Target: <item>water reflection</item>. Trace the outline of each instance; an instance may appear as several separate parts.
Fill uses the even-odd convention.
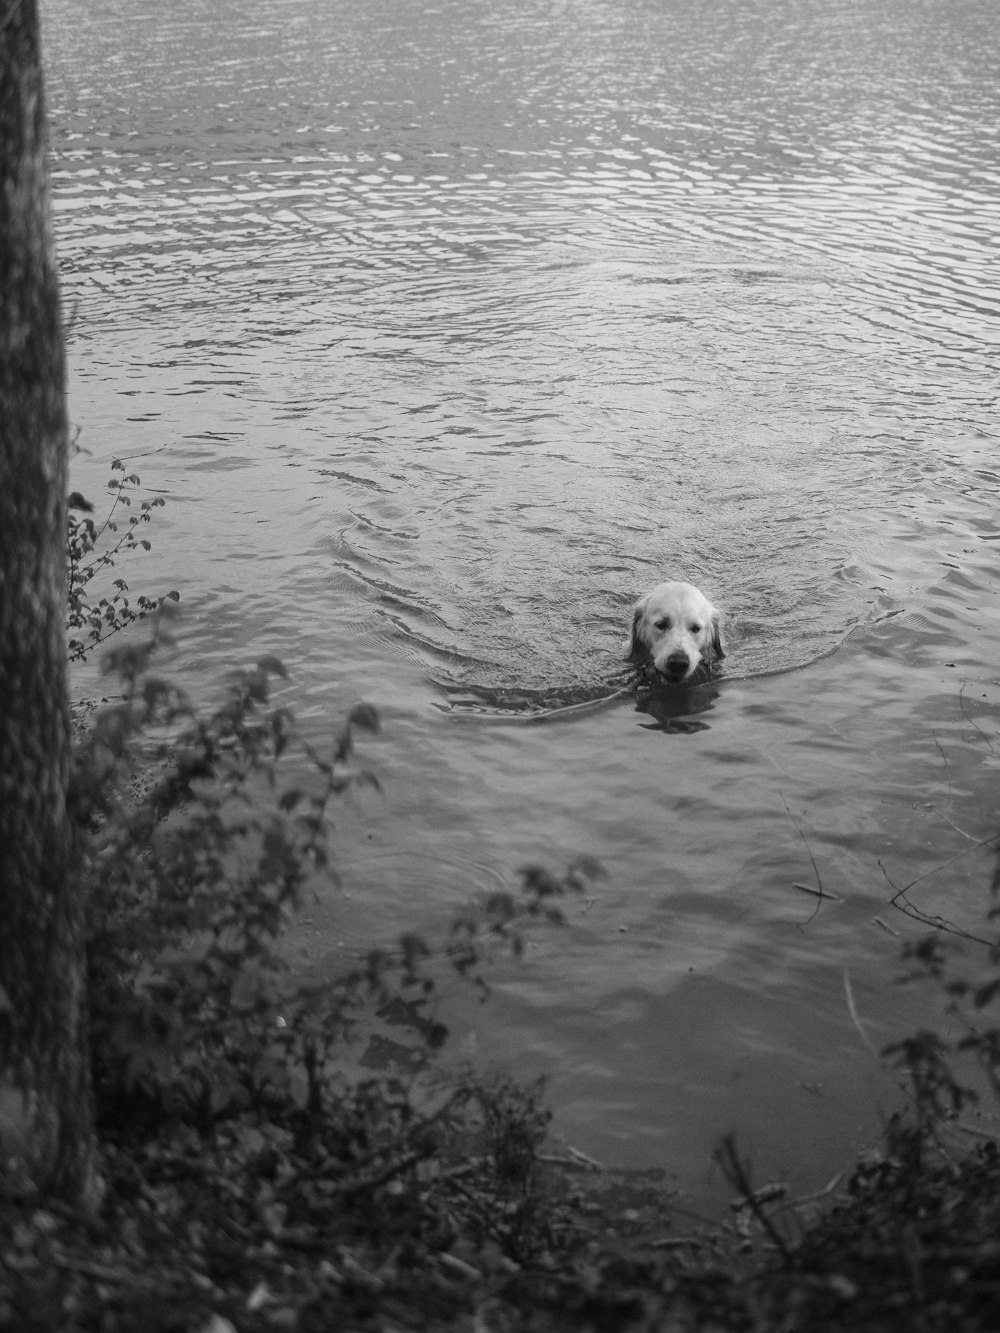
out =
[[[640,724],[646,730],[658,730],[671,734],[691,734],[708,729],[710,724],[700,716],[712,711],[723,689],[720,682],[702,684],[691,687],[672,685],[645,687],[639,695],[635,705],[636,711],[651,719]]]

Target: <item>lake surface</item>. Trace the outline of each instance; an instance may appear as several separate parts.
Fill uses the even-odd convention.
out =
[[[384,787],[340,811],[337,842],[344,889],[324,892],[300,930],[303,965],[319,973],[405,928],[433,931],[473,893],[510,883],[523,863],[597,856],[608,874],[519,964],[499,966],[490,1005],[445,1004],[460,1050],[548,1080],[558,1134],[609,1164],[666,1168],[694,1207],[713,1207],[728,1193],[710,1161],[718,1135],[736,1129],[758,1176],[815,1189],[874,1136],[896,1093],[869,1050],[938,1016],[937,998],[895,986],[901,942],[922,929],[891,900],[908,883],[915,908],[976,934],[988,902],[1000,751],[1000,456],[997,423],[1000,292],[1000,45],[994,0],[446,0],[425,6],[390,0],[173,0],[51,0],[43,6],[59,249],[70,334],[71,416],[81,433],[72,485],[94,497],[121,456],[166,503],[149,534],[155,551],[121,568],[135,594],[179,589],[187,615],[170,665],[201,698],[231,665],[276,652],[292,673],[288,696],[313,738],[325,739],[359,698],[378,704],[385,734],[364,748]],[[695,581],[726,613],[726,673],[702,689],[616,697],[632,601],[666,576]],[[79,693],[96,689],[90,664],[75,679]]]

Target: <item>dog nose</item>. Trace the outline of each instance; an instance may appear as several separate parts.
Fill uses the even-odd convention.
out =
[[[674,652],[669,655],[666,662],[667,674],[673,678],[679,678],[685,676],[689,668],[690,664],[688,656],[682,652]]]

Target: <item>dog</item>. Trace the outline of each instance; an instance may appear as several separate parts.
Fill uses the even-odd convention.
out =
[[[702,666],[725,657],[720,628],[720,613],[697,588],[687,582],[663,582],[638,601],[634,608],[628,660],[639,663],[648,662],[670,684],[688,683]]]

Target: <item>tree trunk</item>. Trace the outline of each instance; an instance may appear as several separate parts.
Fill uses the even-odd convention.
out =
[[[67,437],[64,355],[56,268],[50,225],[38,20],[35,0],[0,0],[0,1174],[0,1188],[6,1193],[44,1192],[72,1199],[90,1198],[95,1188],[93,1122],[85,1017],[83,913],[74,873],[73,836],[67,807],[70,755],[65,636],[65,513]]]

